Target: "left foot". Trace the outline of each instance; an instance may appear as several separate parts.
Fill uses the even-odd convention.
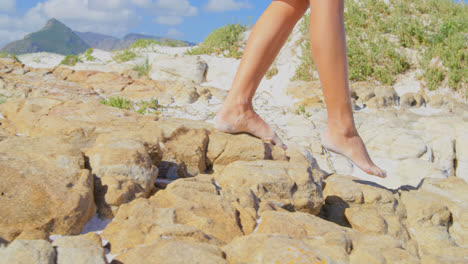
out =
[[[333,152],[344,156],[348,158],[357,166],[367,173],[371,175],[377,176],[382,178],[386,178],[386,172],[382,169],[375,165],[371,159],[363,142],[360,136],[356,132],[350,135],[333,134],[328,129],[323,136],[322,141],[322,146],[326,149]]]
[[[215,128],[219,131],[227,133],[238,133],[245,132],[253,135],[261,139],[272,143],[284,149],[287,149],[287,147],[265,121],[250,107],[246,109],[243,107],[230,107],[223,105],[216,115],[215,120]]]

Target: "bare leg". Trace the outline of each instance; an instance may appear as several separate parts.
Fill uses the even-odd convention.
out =
[[[253,28],[249,38],[241,61],[233,83],[229,93],[223,105],[216,115],[216,121],[215,126],[218,130],[231,133],[242,132],[246,132],[254,135],[262,139],[271,141],[276,144],[286,149],[286,147],[275,133],[254,111],[252,105],[252,99],[259,84],[269,67],[275,58],[297,22],[304,14],[308,7],[309,3],[305,0],[275,0],[268,7],[258,20]]]
[[[355,127],[349,92],[345,31],[343,18],[344,0],[310,0],[311,13],[310,18],[310,32],[311,46],[313,58],[318,70],[323,90],[328,113],[328,128],[323,137],[323,143],[324,147],[332,151],[350,158],[355,164],[367,173],[381,177],[386,177],[385,172],[374,164],[369,156],[365,146]]]

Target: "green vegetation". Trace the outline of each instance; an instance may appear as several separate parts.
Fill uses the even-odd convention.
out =
[[[0,98],[0,105],[6,102],[8,100],[4,98]]]
[[[126,49],[124,50],[119,52],[113,56],[113,60],[117,61],[115,62],[120,62],[120,63],[129,61],[135,59],[137,56],[135,52],[128,50],[130,49]]]
[[[138,105],[139,109],[135,112],[142,114],[144,114],[149,112],[159,112],[160,114],[160,111],[156,111],[157,109],[161,107],[156,99],[153,98],[149,101],[140,101],[140,103]],[[157,114],[159,113],[155,113]],[[152,111],[149,111],[150,110]]]
[[[130,45],[129,49],[146,49],[154,46],[155,45],[165,46],[176,47],[182,47],[187,46],[187,43],[183,42],[183,41],[167,39],[158,40],[150,39],[140,39],[136,41],[131,45]]]
[[[101,100],[100,103],[110,106],[115,107],[120,109],[131,110],[140,114],[150,114],[148,113],[159,115],[162,113],[163,107],[159,105],[158,100],[153,98],[149,101],[143,101],[143,100],[139,102],[133,103],[129,100],[121,97],[111,97],[105,100]]]
[[[274,76],[278,74],[278,68],[274,65],[272,65],[266,73],[265,75],[266,79],[270,79]]]
[[[81,60],[77,57],[79,56],[73,55],[67,55],[60,63],[60,65],[67,65],[72,66],[76,65],[77,62],[81,62]]]
[[[101,100],[100,103],[110,106],[122,109],[124,109],[128,110],[132,108],[132,104],[130,100],[120,97],[111,97],[106,100]]]
[[[96,59],[93,55],[92,57],[93,50],[94,52],[93,48],[89,48],[84,54],[84,59],[88,61],[95,61]]]
[[[164,40],[163,42],[163,46],[164,45],[172,47],[185,47],[189,45],[183,41],[177,40]]]
[[[129,49],[145,49],[151,46],[156,45],[161,45],[163,44],[159,41],[151,39],[139,39],[130,46]]]
[[[428,89],[435,89],[446,79],[448,86],[457,89],[465,87],[468,79],[467,63],[468,53],[468,43],[467,39],[468,25],[468,5],[449,0],[423,0],[407,1],[401,0],[389,1],[389,5],[382,0],[363,0],[361,1],[345,1],[345,23],[347,38],[348,67],[350,81],[378,81],[383,84],[392,84],[395,80],[395,76],[410,68],[409,63],[403,53],[404,48],[408,48],[418,51],[422,58],[419,62],[419,66],[424,72],[422,77],[426,82]],[[308,81],[312,79],[312,73],[315,69],[312,59],[308,34],[308,18],[306,18],[301,26],[303,34],[301,46],[303,52],[302,63],[298,68],[293,79],[304,80]],[[430,62],[436,57],[442,62],[443,67],[433,67]]]
[[[215,30],[201,43],[198,46],[191,49],[187,52],[188,55],[211,54],[213,53],[218,55],[223,54],[229,57],[240,58],[242,55],[241,49],[240,38],[242,33],[246,31],[247,25],[239,23],[232,24],[228,24],[222,27]]]
[[[296,110],[297,111],[295,111],[297,115],[306,115],[304,116],[309,117],[312,115],[308,112],[306,112],[305,107],[304,105],[300,105]]]
[[[20,62],[20,61],[15,54],[3,52],[0,52],[0,58],[7,58],[12,59],[18,62]]]
[[[149,72],[149,60],[150,59],[146,58],[144,63],[138,64],[135,65],[133,69],[134,70],[136,70],[139,74],[141,76],[147,76]]]

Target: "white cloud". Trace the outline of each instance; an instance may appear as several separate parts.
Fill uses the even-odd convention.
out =
[[[13,12],[15,10],[16,6],[16,0],[0,0],[0,12]]]
[[[170,28],[166,34],[166,37],[176,39],[181,39],[184,35],[183,33],[175,28]]]
[[[208,2],[204,7],[205,10],[210,11],[217,12],[232,11],[239,10],[245,8],[252,8],[252,6],[247,0],[242,2],[237,1],[233,0],[208,0]]]
[[[159,24],[171,25],[175,25],[183,23],[183,17],[189,17],[198,15],[198,9],[190,4],[190,2],[186,0],[156,0],[156,2],[152,3],[149,7],[152,14],[156,15],[156,18],[152,21]]]
[[[171,25],[175,25],[182,24],[183,22],[183,18],[180,16],[158,16],[152,21],[159,24]]]

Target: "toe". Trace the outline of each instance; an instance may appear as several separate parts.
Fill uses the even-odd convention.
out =
[[[372,174],[379,177],[384,178],[386,178],[386,172],[383,170],[375,166],[371,168],[371,174]]]

